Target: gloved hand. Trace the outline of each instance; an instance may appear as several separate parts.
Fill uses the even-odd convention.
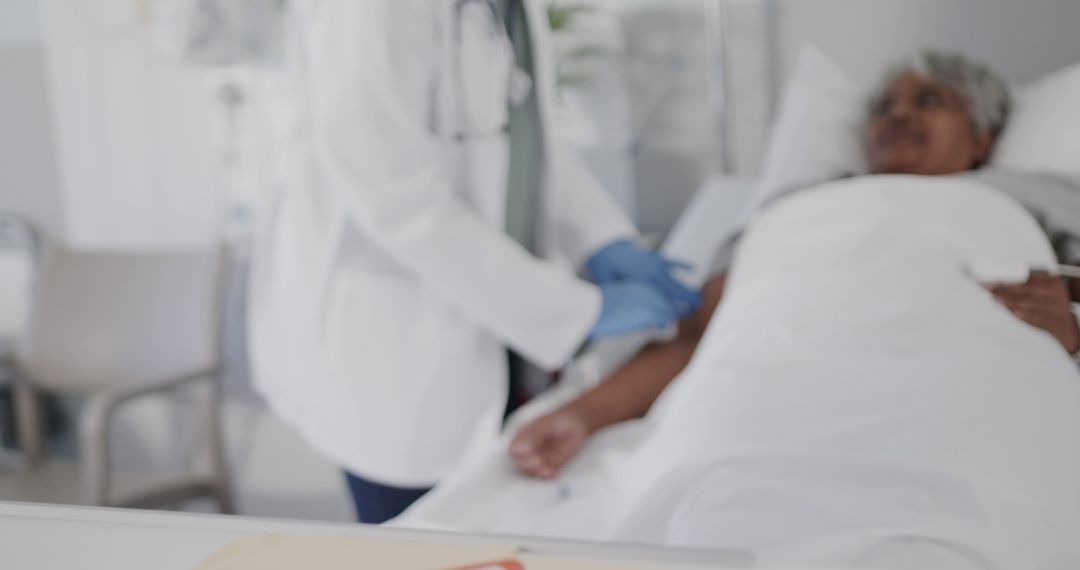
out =
[[[612,282],[601,286],[603,300],[600,316],[589,335],[590,340],[623,335],[649,329],[662,329],[675,322],[678,316],[675,308],[669,299],[656,287],[651,284],[637,281]]]
[[[700,294],[684,285],[673,276],[674,270],[690,268],[687,264],[671,260],[656,252],[644,249],[628,240],[619,240],[602,248],[590,258],[586,265],[586,270],[595,283],[602,286],[611,283],[623,281],[640,281],[652,284],[667,296],[681,318],[693,312],[701,302]]]

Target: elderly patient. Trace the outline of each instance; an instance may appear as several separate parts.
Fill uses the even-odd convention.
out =
[[[865,129],[864,144],[872,174],[901,174],[931,176],[969,176],[1000,188],[1062,182],[983,168],[1006,121],[1010,102],[1006,85],[985,67],[960,56],[926,53],[892,70],[871,102]],[[559,409],[528,424],[514,438],[509,450],[514,463],[525,474],[544,479],[555,478],[595,431],[615,423],[644,416],[665,388],[689,363],[718,304],[724,295],[726,268],[719,269],[704,287],[702,308],[680,323],[675,339],[652,344],[599,385]],[[1033,272],[1025,283],[991,286],[991,293],[1017,318],[1052,335],[1069,354],[1080,352],[1080,331],[1069,301],[1080,299],[1080,283],[1073,282],[1071,292],[1063,280],[1045,272]],[[1074,237],[1061,235],[1043,224],[1061,262],[1073,262],[1078,248]]]
[[[1080,335],[1064,282],[1046,273],[1030,273],[1076,257],[1080,229],[1080,189],[1065,179],[984,168],[1010,107],[1006,88],[985,68],[959,57],[929,54],[892,71],[870,104],[864,139],[870,174],[782,192],[747,225],[729,266],[720,254],[702,309],[681,323],[674,339],[654,343],[591,390],[510,435],[510,456],[500,447],[485,448],[451,480],[415,507],[401,524],[438,528],[749,551],[762,563],[893,570],[1070,570],[1080,567],[1080,374],[1069,354],[1080,348]],[[538,413],[563,400],[557,392],[523,413]]]

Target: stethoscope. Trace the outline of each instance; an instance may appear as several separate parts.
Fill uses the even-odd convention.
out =
[[[465,10],[472,4],[483,4],[490,14],[489,31],[493,46],[498,46],[509,51],[509,60],[514,61],[514,51],[505,25],[506,15],[499,0],[455,0],[452,38],[456,52],[454,60],[457,101],[462,120],[461,129],[450,137],[456,142],[463,143],[504,135],[509,132],[509,122],[500,128],[484,130],[477,127],[468,105],[465,84],[463,43]],[[514,62],[508,81],[509,105],[517,106],[527,101],[533,87],[532,77]]]

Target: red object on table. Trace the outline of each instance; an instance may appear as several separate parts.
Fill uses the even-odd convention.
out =
[[[522,563],[514,560],[504,560],[502,561],[495,561],[451,569],[449,570],[526,570]]]

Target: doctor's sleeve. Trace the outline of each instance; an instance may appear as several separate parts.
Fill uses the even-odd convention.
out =
[[[309,14],[304,60],[309,68],[315,167],[334,195],[348,207],[354,224],[386,254],[474,322],[539,365],[552,369],[566,363],[597,320],[601,303],[600,291],[559,265],[539,261],[498,229],[487,223],[453,190],[455,145],[433,134],[437,79],[444,70],[443,59],[448,49],[439,12],[446,4],[429,0],[365,0],[322,2]]]

